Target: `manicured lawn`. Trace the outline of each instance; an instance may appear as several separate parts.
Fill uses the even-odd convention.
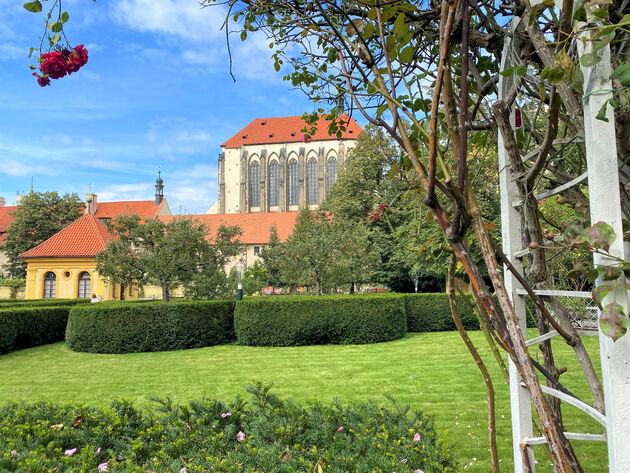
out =
[[[389,394],[406,403],[433,416],[439,429],[445,431],[467,471],[480,472],[490,471],[487,449],[486,396],[482,378],[456,332],[410,334],[398,341],[369,345],[260,348],[231,345],[172,352],[114,355],[74,353],[61,343],[0,355],[0,401],[31,400],[75,401],[102,406],[117,398],[135,399],[139,405],[147,405],[151,396],[169,396],[181,402],[207,396],[231,399],[237,392],[246,395],[244,387],[256,379],[274,385],[273,392],[298,402],[313,399],[324,401],[338,398],[344,401],[376,399],[386,407],[388,402],[383,395]],[[472,332],[472,338],[482,350],[492,372],[497,394],[498,437],[503,472],[512,470],[509,393],[482,342],[481,332]],[[558,365],[570,368],[560,379],[567,387],[587,401],[591,400],[570,348],[555,340]],[[606,448],[604,443],[583,442],[574,444],[587,472],[606,471]],[[602,433],[601,426],[571,407],[566,407],[565,429],[574,432]],[[551,471],[542,450],[537,446],[538,471]],[[597,338],[586,338],[585,342],[598,366]]]

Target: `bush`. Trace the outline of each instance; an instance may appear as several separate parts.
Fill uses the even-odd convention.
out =
[[[130,472],[158,471],[163,472],[193,471],[250,472],[388,472],[411,473],[418,470],[429,472],[459,471],[457,463],[443,438],[435,432],[431,419],[394,402],[383,409],[374,402],[346,405],[340,403],[299,405],[278,398],[259,384],[248,388],[253,400],[248,404],[238,398],[226,404],[214,399],[205,399],[180,406],[164,399],[159,407],[140,411],[127,402],[114,402],[110,408],[94,408],[81,405],[57,405],[42,402],[13,404],[0,408],[0,472],[66,471],[97,471],[98,465],[107,464],[109,471]]]
[[[5,353],[12,350],[38,346],[65,340],[64,338],[70,306],[42,307],[20,307],[0,308],[0,353]]]
[[[359,344],[381,342],[402,338],[406,332],[407,325],[403,300],[399,297],[324,296],[283,296],[264,298],[249,298],[240,302],[236,305],[234,317],[235,331],[239,343],[246,345],[275,346],[288,346],[318,344]]]
[[[456,330],[455,324],[452,318],[448,295],[445,293],[419,293],[417,294],[404,294],[400,296],[403,297],[407,315],[408,327],[408,331],[413,332],[422,332],[451,331]],[[471,296],[457,297],[457,306],[458,312],[464,326],[468,330],[479,330],[479,323],[471,305],[474,302]]]
[[[0,299],[0,309],[11,307],[34,307],[71,306],[81,304],[89,303],[90,299]]]
[[[70,313],[66,334],[66,338],[69,348],[76,351],[98,353],[126,353],[175,350],[209,346],[226,343],[233,341],[233,301],[184,301],[167,303],[157,302],[142,304],[131,302],[112,302],[75,306]]]

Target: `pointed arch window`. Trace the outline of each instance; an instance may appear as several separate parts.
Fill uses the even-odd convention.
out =
[[[327,185],[327,192],[329,193],[332,187],[337,179],[337,158],[333,156],[328,159],[327,166],[327,176],[328,180]]]
[[[250,164],[249,174],[250,192],[250,207],[260,207],[260,194],[259,190],[260,172],[259,162],[255,161]]]
[[[89,272],[85,271],[79,275],[78,282],[78,298],[90,298],[91,288],[91,278]]]
[[[56,298],[56,273],[50,271],[45,274],[44,281],[43,294],[43,298]]]
[[[278,164],[275,160],[270,163],[269,168],[269,206],[278,206]]]
[[[307,170],[308,176],[308,200],[309,204],[318,204],[318,182],[317,161],[315,158],[311,158],[308,162],[308,166]]]
[[[289,162],[288,169],[288,195],[289,205],[298,205],[298,165],[297,160],[293,159]]]

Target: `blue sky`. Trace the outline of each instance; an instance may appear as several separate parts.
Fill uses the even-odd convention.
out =
[[[44,15],[25,11],[20,0],[0,0],[0,24],[4,26],[0,54],[0,193],[13,206],[17,192],[28,192],[32,177],[35,191],[77,192],[83,199],[90,185],[100,201],[153,199],[155,180],[160,169],[165,181],[165,195],[174,213],[204,213],[216,199],[217,189],[216,170],[220,145],[255,118],[296,115],[313,110],[313,105],[298,91],[294,91],[273,68],[267,41],[261,37],[251,37],[243,44],[235,34],[232,43],[236,84],[229,75],[224,32],[219,30],[225,14],[222,7],[201,9],[196,0],[64,0],[63,5],[71,17],[64,29],[72,45],[84,44],[89,51],[89,62],[78,73],[52,82],[51,87],[39,88],[28,67],[35,60],[26,58],[30,47],[37,46],[44,27]]]

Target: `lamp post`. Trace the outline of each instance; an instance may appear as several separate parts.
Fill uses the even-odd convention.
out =
[[[235,267],[238,277],[238,281],[237,300],[242,300],[243,294],[243,287],[242,283],[243,275],[245,271],[246,265],[242,258],[241,257],[237,263],[236,263]]]

